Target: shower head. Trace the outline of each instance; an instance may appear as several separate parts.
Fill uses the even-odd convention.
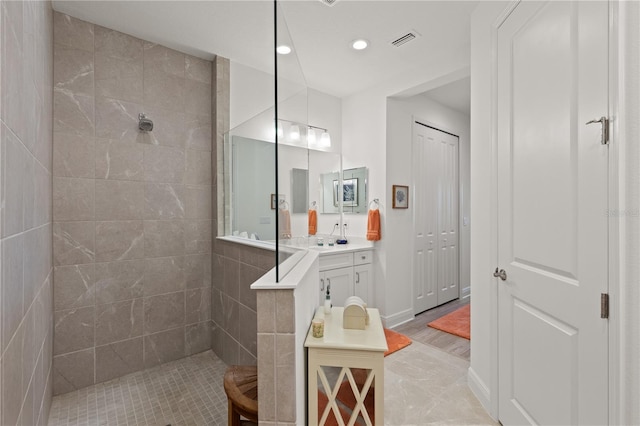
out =
[[[139,116],[139,130],[143,131],[144,132],[148,132],[153,130],[153,121],[146,117],[144,113],[140,113]]]

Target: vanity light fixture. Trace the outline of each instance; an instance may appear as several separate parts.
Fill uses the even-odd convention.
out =
[[[300,129],[298,125],[294,124],[292,124],[290,128],[289,136],[292,141],[300,141]]]
[[[277,53],[282,55],[286,55],[291,53],[292,52],[292,48],[290,46],[286,45],[281,45],[276,48]]]
[[[355,50],[363,50],[367,48],[368,47],[368,43],[367,40],[363,39],[357,39],[352,42],[351,47]]]
[[[315,129],[309,125],[307,135],[307,142],[309,147],[314,147],[317,145],[316,134]]]
[[[323,148],[327,148],[331,147],[331,141],[330,134],[326,131],[324,131],[321,135],[319,145],[319,147]]]

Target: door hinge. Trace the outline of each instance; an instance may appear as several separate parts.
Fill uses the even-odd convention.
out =
[[[609,317],[609,295],[606,293],[602,293],[601,296],[601,318],[606,319],[610,318]]]

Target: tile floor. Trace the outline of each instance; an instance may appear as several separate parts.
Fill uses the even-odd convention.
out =
[[[227,403],[223,385],[223,377],[226,366],[211,350],[193,356],[142,371],[66,394],[54,397],[49,418],[49,426],[94,425],[151,425],[155,426],[204,425],[225,425],[227,421]]]
[[[54,398],[49,421],[49,426],[76,425],[149,425],[157,426],[208,425],[226,425],[226,398],[222,383],[226,366],[211,350],[193,356]],[[469,361],[435,346],[415,340],[411,345],[385,358],[385,426],[417,425],[498,425],[487,414],[467,386],[467,372]]]

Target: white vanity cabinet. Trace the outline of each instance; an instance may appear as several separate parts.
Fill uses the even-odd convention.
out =
[[[321,254],[319,260],[320,277],[319,278],[319,290],[321,303],[324,303],[326,292],[326,286],[330,284],[330,293],[333,306],[344,306],[345,298],[355,295],[361,298],[367,303],[371,303],[372,271],[371,258],[372,260],[372,250],[361,250],[363,251],[345,252],[337,254]]]

